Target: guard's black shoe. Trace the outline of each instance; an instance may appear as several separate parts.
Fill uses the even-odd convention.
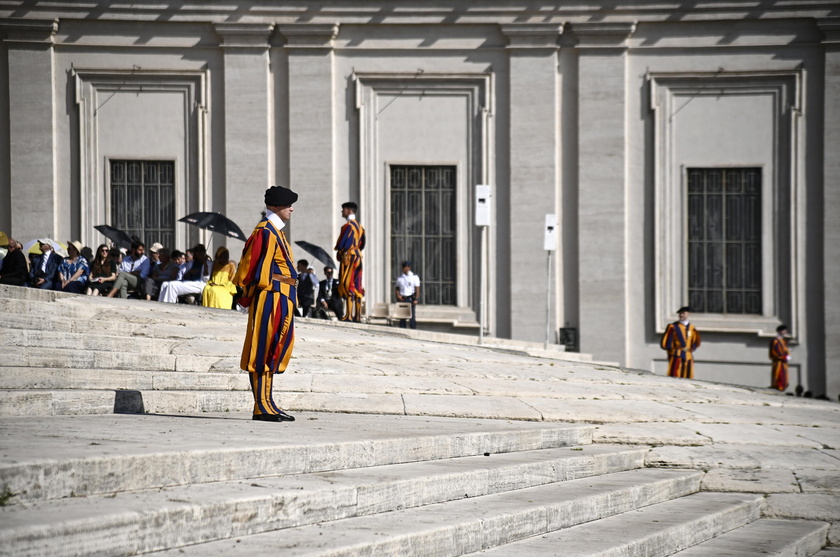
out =
[[[280,410],[278,416],[280,421],[295,421],[294,417]]]
[[[280,417],[278,415],[262,414],[256,414],[252,416],[252,420],[276,422],[280,421]]]
[[[271,414],[256,414],[252,416],[252,420],[265,421],[275,422],[286,421],[295,421],[295,418],[293,416],[289,415],[282,411],[278,411],[281,413],[275,415]]]

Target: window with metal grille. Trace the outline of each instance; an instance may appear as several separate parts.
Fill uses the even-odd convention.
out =
[[[456,166],[402,166],[392,165],[390,169],[391,233],[391,254],[392,276],[395,280],[402,272],[401,263],[406,260],[412,261],[412,269],[421,279],[421,302],[428,305],[456,305]]]
[[[113,226],[141,239],[148,246],[157,241],[171,249],[175,243],[175,165],[173,161],[112,160],[110,169],[111,185],[111,217]]]
[[[692,311],[702,313],[737,314],[762,314],[761,232],[761,168],[724,169],[706,168],[688,168],[687,173],[688,201],[688,298]]]

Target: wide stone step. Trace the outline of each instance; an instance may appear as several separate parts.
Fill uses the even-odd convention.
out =
[[[238,364],[240,346],[235,357],[229,354],[213,356],[195,355],[191,352],[177,354],[118,351],[107,351],[66,348],[51,348],[39,349],[35,347],[23,347],[10,350],[3,355],[0,367],[81,368],[118,369],[146,371],[194,371],[201,372],[208,371],[216,367],[227,369]]]
[[[364,517],[359,517],[188,546],[164,551],[161,555],[319,555],[342,556],[373,555],[461,555],[499,546],[561,529],[627,512],[697,492],[701,473],[690,471],[672,471],[643,469],[557,483],[480,497],[463,499]]]
[[[96,332],[68,332],[22,329],[5,329],[0,332],[0,346],[15,346],[18,352],[35,350],[43,352],[59,347],[63,348],[88,351],[141,353],[150,356],[155,356],[159,354],[169,354],[173,348],[184,341],[124,336],[118,336]],[[13,361],[14,357],[8,360]]]
[[[13,554],[36,556],[107,555],[130,555],[184,545],[184,532],[189,532],[188,543],[197,543],[415,507],[466,498],[478,497],[536,486],[641,468],[646,449],[609,446],[588,446],[470,457],[333,472],[263,478],[118,494],[113,496],[64,499],[21,509],[0,508],[0,544]]]
[[[55,416],[117,414],[223,412],[240,411],[253,406],[253,398],[249,387],[238,390],[197,390],[192,383],[189,390],[90,390],[72,389],[50,390],[0,390],[0,416]],[[340,407],[353,407],[353,403],[335,407],[335,411],[342,411]],[[308,406],[323,406],[321,399]],[[275,400],[282,400],[282,395],[275,391]],[[373,405],[377,401],[365,400],[366,405]],[[388,406],[395,411],[393,403]],[[284,404],[285,408],[290,409],[290,405]],[[351,400],[357,406],[358,400]],[[219,378],[209,377],[211,381]],[[388,413],[404,413],[394,411]]]
[[[719,545],[711,547],[718,540],[741,531],[748,538],[752,537],[752,556],[766,554],[759,549],[783,547],[793,540],[807,540],[808,547],[815,547],[810,553],[796,553],[791,555],[810,555],[819,548],[819,531],[825,540],[825,524],[814,523],[780,524],[779,532],[752,526],[760,515],[762,496],[754,494],[732,493],[723,494],[705,492],[643,508],[635,511],[535,537],[480,553],[487,556],[524,555],[538,557],[560,555],[580,557],[602,557],[631,556],[662,557],[673,555],[721,556],[730,555]]]
[[[141,300],[128,300],[72,295],[59,296],[54,301],[32,299],[3,297],[0,292],[0,314],[19,315],[32,315],[46,320],[81,321],[103,319],[112,319],[119,322],[136,323],[158,323],[177,324],[181,323],[204,324],[210,327],[234,323],[246,323],[245,315],[236,311],[181,304],[171,304]]]
[[[138,390],[142,391],[153,390],[250,390],[248,374],[240,370],[222,373],[210,372],[144,371],[114,369],[64,368],[0,367],[0,389],[57,391],[69,389],[88,390]],[[312,378],[307,376],[300,384],[308,387]]]
[[[17,494],[14,501],[43,500],[291,474],[307,473],[480,455],[586,445],[591,443],[592,427],[579,426],[499,422],[491,420],[451,420],[436,418],[390,417],[385,432],[379,425],[383,420],[361,415],[321,414],[299,414],[293,425],[250,421],[250,413],[206,417],[184,416],[173,432],[172,417],[149,416],[70,417],[67,423],[49,430],[50,418],[7,418],[3,424],[3,438],[22,438],[23,433],[47,427],[42,435],[31,437],[26,446],[13,448],[0,455],[0,484]],[[121,440],[109,441],[110,429],[121,432]],[[150,436],[155,437],[155,451],[148,450]],[[56,448],[56,435],[65,440]]]
[[[320,377],[307,374],[286,373],[274,382],[275,399],[282,408],[295,411],[334,412],[480,418],[587,423],[618,423],[656,421],[657,412],[664,417],[670,408],[670,421],[677,413],[685,421],[703,421],[709,419],[695,413],[676,410],[660,403],[635,400],[586,401],[534,396],[458,394],[435,391],[436,379],[427,384],[419,379],[402,382],[411,388],[396,388],[394,378],[384,378],[378,390],[366,389],[362,392],[355,391],[349,376],[337,387]],[[219,378],[208,372],[206,384],[201,372],[193,380],[183,375],[172,377],[167,390],[142,389],[75,391],[71,389],[8,389],[0,391],[0,416],[54,416],[81,413],[96,414],[119,413],[158,413],[235,412],[253,406],[253,401],[243,379],[239,379],[240,390],[224,390],[204,389],[203,384],[209,387]],[[168,380],[155,372],[144,372],[158,378],[161,386]],[[240,371],[226,367],[225,372],[234,378]],[[83,399],[92,403],[86,406],[75,404]]]
[[[730,557],[753,557],[757,555],[779,557],[802,557],[816,555],[825,544],[829,525],[822,522],[768,519],[762,519],[675,554],[679,557],[706,557],[711,555]]]

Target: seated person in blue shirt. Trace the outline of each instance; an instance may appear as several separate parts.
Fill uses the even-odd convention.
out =
[[[80,242],[68,241],[67,246],[68,255],[59,266],[58,271],[59,279],[56,284],[56,290],[79,294],[85,292],[90,271],[87,260],[81,255],[82,245]]]
[[[108,297],[113,297],[118,294],[123,298],[127,298],[129,290],[141,293],[143,283],[148,276],[150,269],[149,259],[145,256],[145,245],[139,241],[132,242],[131,254],[125,257],[120,265],[120,272],[111,291],[108,293]]]

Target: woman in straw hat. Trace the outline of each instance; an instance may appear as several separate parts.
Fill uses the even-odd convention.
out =
[[[87,260],[81,255],[82,245],[79,241],[67,241],[67,247],[68,255],[59,266],[58,271],[60,281],[57,285],[56,289],[61,291],[79,294],[85,293],[89,274],[89,266]]]

